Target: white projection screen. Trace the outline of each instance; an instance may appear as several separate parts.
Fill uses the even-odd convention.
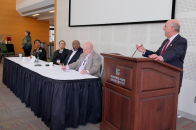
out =
[[[69,25],[70,27],[79,26],[86,26],[107,25],[124,24],[139,23],[145,23],[160,22],[164,22],[172,18],[174,18],[175,4],[175,0],[69,0]]]

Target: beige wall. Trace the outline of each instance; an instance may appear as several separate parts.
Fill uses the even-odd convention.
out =
[[[16,5],[21,3],[25,1],[28,1],[26,0],[16,0]]]

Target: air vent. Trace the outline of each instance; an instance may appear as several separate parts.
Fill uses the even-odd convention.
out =
[[[54,4],[50,4],[52,5],[49,5],[42,7],[31,10],[23,12],[21,13],[24,14],[31,13],[37,11],[43,10],[49,8],[54,7]]]

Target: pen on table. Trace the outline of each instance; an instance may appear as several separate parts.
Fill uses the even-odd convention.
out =
[[[64,66],[64,62],[62,65],[62,69],[65,71],[66,69],[63,68]]]

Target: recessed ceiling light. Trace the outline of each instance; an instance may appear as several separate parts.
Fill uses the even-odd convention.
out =
[[[31,15],[34,16],[38,16],[40,14],[33,14],[35,15]]]
[[[50,12],[50,13],[54,12],[54,10],[48,12]]]

